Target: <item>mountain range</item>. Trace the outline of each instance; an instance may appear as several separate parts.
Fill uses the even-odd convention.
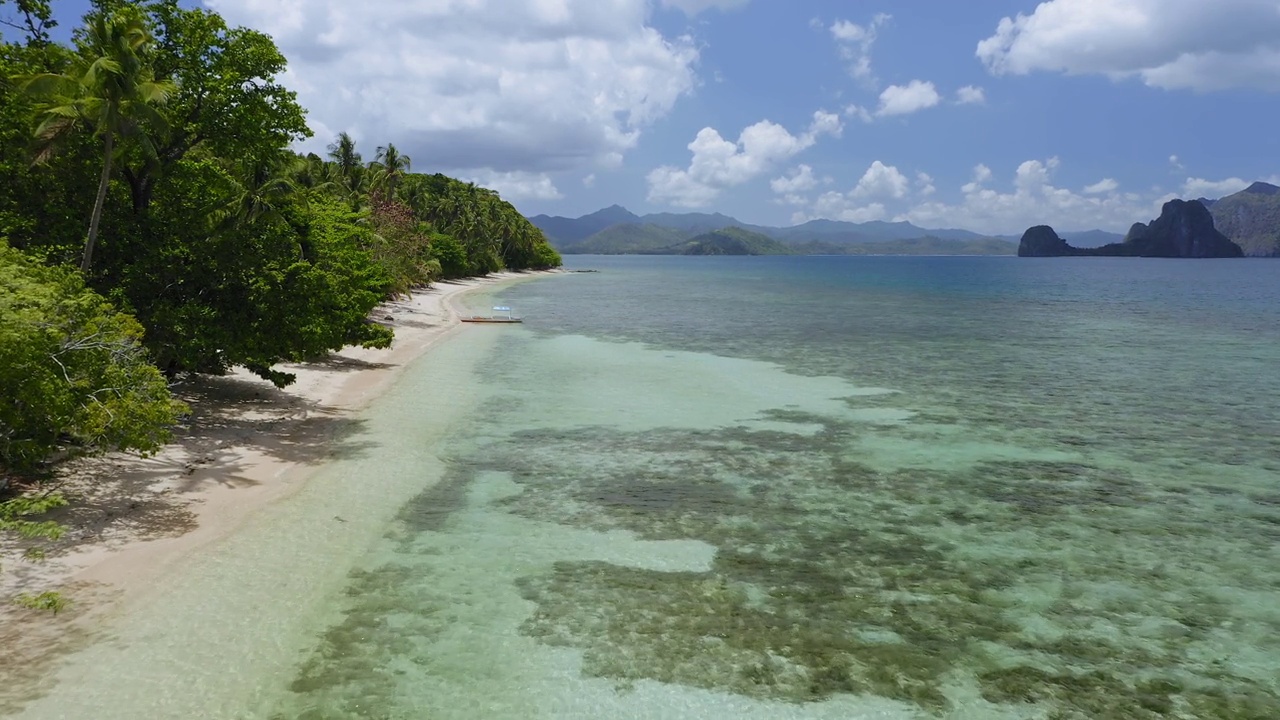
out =
[[[820,219],[789,227],[754,226],[720,213],[657,213],[640,216],[617,204],[578,218],[541,215],[530,218],[531,222],[542,230],[557,249],[568,254],[682,254],[681,245],[699,236],[727,229],[756,234],[780,243],[795,254],[953,254],[1016,255],[1018,236],[992,236],[961,229],[925,229],[906,222],[876,221],[857,223]],[[1121,235],[1095,230],[1079,233],[1069,233],[1063,236],[1078,246],[1091,247],[1121,240]],[[759,249],[766,247],[757,237],[748,247]],[[778,249],[771,246],[770,254]]]
[[[756,226],[719,213],[657,213],[640,216],[617,204],[578,218],[541,215],[530,218],[560,252],[571,254],[681,254],[683,245],[699,236],[730,228],[771,238],[797,254],[909,254],[1016,255],[1020,236],[988,235],[957,228],[928,229],[905,222],[876,221],[857,223],[820,219],[789,227]],[[1219,231],[1242,247],[1247,256],[1280,257],[1280,186],[1257,181],[1240,192],[1216,200],[1198,198],[1210,212]],[[1062,233],[1060,238],[1076,248],[1096,248],[1124,241],[1123,235],[1100,230]],[[766,247],[758,238],[744,246],[760,250]]]

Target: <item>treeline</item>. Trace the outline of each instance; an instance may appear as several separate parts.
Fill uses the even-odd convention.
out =
[[[0,48],[0,267],[0,482],[29,473],[53,455],[111,449],[156,450],[183,408],[170,397],[166,381],[186,372],[220,374],[240,365],[282,387],[294,378],[275,369],[278,363],[316,358],[345,346],[386,347],[393,332],[367,318],[379,302],[435,280],[560,265],[560,259],[540,231],[492,191],[440,175],[412,174],[411,161],[388,142],[366,161],[346,133],[335,139],[326,156],[295,154],[290,146],[311,135],[295,95],[279,82],[286,61],[267,34],[229,26],[213,11],[182,8],[176,0],[94,0],[70,47],[50,41],[54,21],[47,0],[0,0],[5,40]],[[0,530],[14,519],[0,507]]]

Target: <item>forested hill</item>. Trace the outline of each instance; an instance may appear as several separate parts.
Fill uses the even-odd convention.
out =
[[[50,41],[49,2],[1,3],[8,18],[0,52],[0,277],[0,489],[9,477],[30,472],[51,455],[119,448],[156,449],[179,410],[170,400],[165,380],[188,372],[221,373],[241,365],[282,386],[293,378],[274,369],[278,363],[319,357],[347,345],[387,346],[392,330],[369,321],[369,312],[383,300],[438,279],[559,265],[561,259],[540,231],[493,191],[440,175],[417,174],[392,142],[360,149],[346,133],[333,140],[326,155],[297,156],[290,146],[311,134],[295,95],[279,82],[287,62],[268,36],[252,29],[229,27],[216,12],[185,8],[175,0],[93,3],[70,48]],[[0,530],[11,526],[12,506],[0,504]]]

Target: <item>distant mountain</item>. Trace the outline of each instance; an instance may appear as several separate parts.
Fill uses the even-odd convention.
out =
[[[625,223],[609,227],[577,243],[561,247],[561,252],[568,254],[639,254],[678,244],[688,238],[689,234],[679,230],[652,224]]]
[[[796,253],[811,255],[910,255],[914,256],[935,255],[960,256],[979,255],[1017,255],[1017,243],[1000,238],[982,238],[967,240],[952,240],[929,236],[904,239],[843,244],[814,241],[790,245]]]
[[[570,218],[555,216],[539,215],[529,218],[530,222],[543,231],[552,245],[558,249],[581,242],[592,235],[615,225],[638,222],[640,218],[619,205],[615,205],[578,218]]]
[[[818,241],[843,244],[911,239],[929,236],[946,240],[971,240],[987,237],[967,230],[949,229],[924,229],[907,222],[894,222],[874,221],[859,223],[818,219],[794,227],[774,229],[766,234],[788,242],[801,242]]]
[[[785,255],[794,254],[792,249],[763,234],[750,231],[737,227],[730,227],[698,235],[686,241],[664,248],[653,250],[649,254],[708,255]]]
[[[745,224],[733,218],[719,213],[710,214],[702,213],[657,213],[643,216],[640,220],[644,223],[683,231],[690,234],[704,233],[729,227],[741,227]]]
[[[1244,190],[1216,201],[1210,207],[1216,227],[1225,235],[1241,247],[1247,256],[1280,257],[1280,187],[1262,182],[1256,182]]]
[[[820,219],[789,227],[752,226],[720,213],[657,213],[639,216],[617,205],[580,217],[570,218],[539,215],[529,219],[543,231],[558,250],[572,254],[620,254],[641,253],[673,246],[694,236],[732,227],[766,236],[806,253],[829,254],[1013,254],[1020,236],[992,236],[961,229],[928,229],[906,222],[873,221],[860,223]],[[1063,233],[1063,238],[1076,247],[1089,248],[1120,242],[1124,236],[1099,230]],[[941,241],[969,244],[956,246],[935,244]],[[842,249],[863,244],[872,245],[864,249]],[[905,240],[921,241],[907,244],[893,244]]]

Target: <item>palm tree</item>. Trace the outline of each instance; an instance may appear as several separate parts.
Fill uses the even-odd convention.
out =
[[[410,157],[401,154],[394,145],[390,143],[384,147],[378,147],[375,161],[370,165],[380,167],[383,172],[379,175],[376,186],[384,188],[390,198],[394,198],[396,189],[402,176],[409,172],[412,161]]]
[[[349,198],[353,198],[353,203],[359,202],[352,197],[360,191],[365,174],[360,153],[356,149],[356,143],[346,131],[340,133],[336,141],[328,146],[329,156],[335,163],[341,177],[343,189]]]
[[[172,82],[155,80],[152,70],[144,61],[145,52],[153,41],[141,14],[134,8],[128,7],[117,12],[96,14],[88,19],[80,50],[66,73],[45,73],[28,78],[25,85],[28,91],[41,98],[35,136],[38,144],[36,162],[45,162],[51,157],[58,142],[81,127],[87,127],[104,142],[104,161],[81,264],[81,272],[89,272],[110,178],[117,138],[135,138],[145,155],[155,155],[155,148],[144,127],[162,133],[168,125],[155,107],[165,102],[174,89]]]
[[[283,220],[282,210],[293,201],[307,201],[299,185],[291,176],[294,166],[293,158],[280,157],[253,163],[246,171],[246,178],[233,180],[232,191],[219,208],[209,214],[219,228],[224,228],[252,224],[262,219]]]

